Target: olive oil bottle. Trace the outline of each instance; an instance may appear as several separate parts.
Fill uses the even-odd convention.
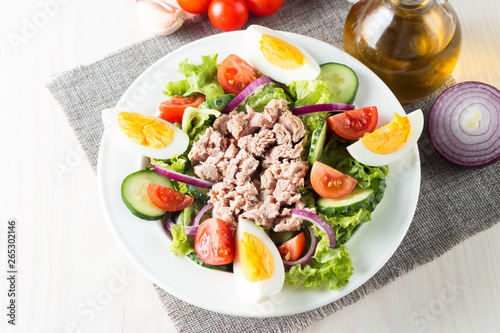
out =
[[[461,49],[461,27],[457,16],[453,9],[446,0],[362,0],[352,7],[346,19],[343,38],[344,50],[365,64],[383,80],[402,103],[416,101],[430,94],[446,81],[456,65]]]

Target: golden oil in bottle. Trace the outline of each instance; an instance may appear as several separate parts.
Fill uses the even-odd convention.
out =
[[[461,50],[461,29],[459,21],[453,9],[446,0],[364,0],[355,4],[351,9],[346,19],[343,38],[344,50],[365,64],[383,80],[402,103],[416,101],[430,94],[446,81],[456,65]]]

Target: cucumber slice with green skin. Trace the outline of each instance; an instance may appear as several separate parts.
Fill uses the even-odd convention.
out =
[[[368,207],[368,209],[372,212],[375,210],[376,206],[380,203],[383,198],[387,186],[386,184],[386,180],[384,179],[374,179],[371,186],[374,190],[375,196],[373,201]]]
[[[225,95],[217,96],[210,99],[204,102],[198,106],[198,108],[209,109],[214,109],[220,111],[232,101],[236,96],[232,94],[227,94]]]
[[[150,200],[147,193],[148,184],[155,184],[165,187],[172,188],[171,182],[165,177],[160,175],[152,170],[141,170],[127,176],[122,183],[121,190],[122,200],[130,211],[136,216],[145,220],[158,220],[165,216],[167,212],[156,207]]]
[[[327,128],[327,123],[326,119],[320,118],[318,124],[318,128],[314,129],[311,135],[311,143],[308,158],[309,163],[312,165],[314,161],[318,160],[322,153],[326,138]]]
[[[351,68],[345,65],[336,63],[327,63],[320,65],[321,71],[317,79],[318,80],[329,81],[328,85],[330,93],[329,103],[352,103],[355,99],[359,84],[357,75]]]
[[[365,189],[361,189],[360,187],[356,187],[350,194],[345,197],[341,199],[329,199],[321,197],[317,200],[317,211],[322,214],[328,215],[335,214],[344,213],[363,207],[372,203],[375,197],[374,189],[370,187]]]
[[[204,262],[193,252],[192,252],[187,255],[187,256],[196,263],[201,266],[210,269],[222,271],[231,272],[233,271],[233,266],[232,264],[222,265],[211,265]]]
[[[199,200],[205,203],[207,203],[209,199],[208,192],[209,194],[210,189],[203,188],[192,186],[194,185],[187,184],[188,189],[189,191],[195,199],[195,200]]]

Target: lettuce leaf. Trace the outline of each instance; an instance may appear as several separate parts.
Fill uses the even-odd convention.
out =
[[[290,98],[285,92],[282,88],[276,87],[274,83],[270,83],[261,87],[258,89],[242,103],[238,109],[245,110],[244,106],[248,104],[251,107],[257,112],[263,112],[266,105],[273,99],[282,99],[291,102]]]
[[[191,244],[190,240],[189,240],[185,230],[184,225],[176,224],[171,227],[171,232],[173,239],[172,243],[168,249],[173,252],[177,257],[179,253],[186,255],[192,252],[195,252],[194,248]]]
[[[373,167],[362,164],[352,158],[346,149],[348,145],[336,140],[331,140],[324,148],[319,160],[324,163],[356,179],[359,186],[364,189],[370,186],[373,179],[377,178],[379,179],[383,179],[387,176],[389,171],[388,166]]]
[[[167,83],[163,93],[168,96],[173,96],[177,95],[188,96],[192,95],[198,92],[203,93],[206,97],[206,99],[225,94],[225,92],[218,82],[216,76],[218,67],[217,62],[218,53],[216,53],[206,56],[201,56],[201,65],[195,65],[186,58],[178,65],[178,72],[185,75],[185,79],[178,81]]]
[[[313,228],[318,238],[318,242],[315,254],[309,263],[303,267],[300,265],[293,266],[289,271],[285,273],[285,280],[288,284],[293,285],[300,283],[305,287],[315,287],[328,286],[329,289],[336,290],[346,285],[353,271],[352,261],[345,245],[341,245],[332,250],[329,246],[329,241],[327,235],[314,226]]]
[[[208,109],[196,108],[188,107],[184,112],[182,124],[182,129],[189,137],[191,141],[197,141],[205,133],[206,129],[212,125],[215,118],[219,117],[222,114],[218,111],[213,109]]]
[[[310,81],[294,81],[286,86],[290,94],[295,101],[293,106],[296,107],[307,105],[319,104],[328,103],[330,95],[330,91],[328,88],[328,81],[312,80]]]
[[[360,225],[371,220],[371,213],[367,205],[366,206],[347,213],[341,214],[334,214],[329,216],[321,214],[318,214],[326,221],[332,226],[335,231],[336,239],[338,244],[344,244],[352,235],[355,229]]]
[[[171,233],[174,240],[168,250],[172,251],[177,256],[179,252],[187,256],[190,253],[195,252],[193,244],[193,237],[188,237],[185,230],[184,226],[191,225],[194,217],[197,212],[192,204],[181,211],[176,221],[177,223],[171,227]]]

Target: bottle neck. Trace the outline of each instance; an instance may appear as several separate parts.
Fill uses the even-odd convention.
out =
[[[405,9],[419,9],[431,4],[435,1],[433,0],[389,0],[393,3],[392,4],[400,8]]]

